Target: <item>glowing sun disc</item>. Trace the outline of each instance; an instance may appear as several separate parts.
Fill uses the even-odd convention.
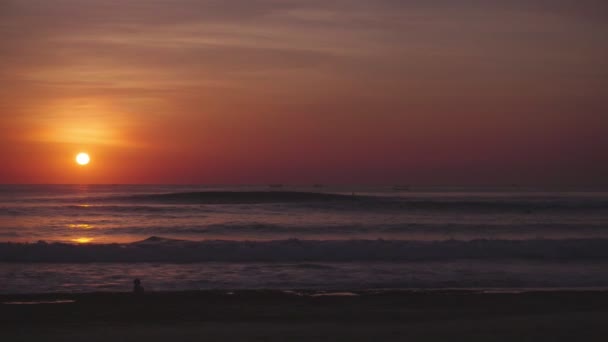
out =
[[[90,158],[88,154],[86,153],[80,153],[76,156],[76,160],[77,164],[81,165],[85,165],[89,164],[90,160]]]

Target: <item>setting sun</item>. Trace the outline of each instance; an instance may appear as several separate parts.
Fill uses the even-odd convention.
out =
[[[89,164],[90,160],[90,158],[88,154],[86,153],[80,153],[76,156],[76,160],[77,164],[81,165],[85,165]]]

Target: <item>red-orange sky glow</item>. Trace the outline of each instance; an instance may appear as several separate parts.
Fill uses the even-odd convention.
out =
[[[207,184],[326,183],[457,185],[536,184],[607,185],[608,163],[608,5],[603,1],[368,1],[360,0],[318,1],[142,1],[10,0],[0,2],[0,183],[203,183]],[[91,154],[91,164],[78,168],[73,157],[83,150]]]

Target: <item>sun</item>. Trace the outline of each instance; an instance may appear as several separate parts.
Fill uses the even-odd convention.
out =
[[[90,156],[86,153],[79,153],[76,157],[76,163],[80,165],[85,165],[89,164],[90,160]]]

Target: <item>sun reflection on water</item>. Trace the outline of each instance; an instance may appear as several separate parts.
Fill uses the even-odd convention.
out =
[[[69,224],[68,226],[69,228],[78,229],[92,229],[93,227],[93,225],[87,224]]]
[[[76,243],[83,244],[89,243],[94,240],[92,239],[94,238],[81,237],[79,238],[77,238],[71,239],[71,241]]]

